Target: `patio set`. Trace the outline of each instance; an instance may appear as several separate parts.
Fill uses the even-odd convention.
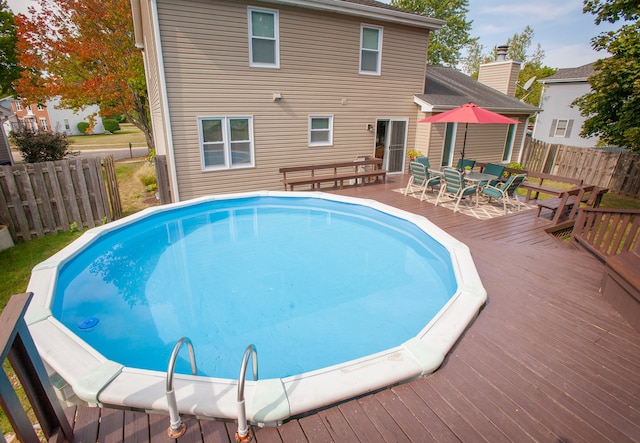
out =
[[[435,204],[436,206],[446,198],[455,201],[454,212],[458,211],[460,201],[466,197],[475,195],[475,204],[477,208],[481,196],[487,197],[489,204],[493,198],[502,202],[505,216],[509,204],[514,205],[520,211],[521,203],[517,196],[516,190],[526,178],[525,174],[511,175],[504,181],[503,176],[506,167],[498,164],[489,163],[479,172],[472,171],[477,161],[465,158],[465,151],[468,127],[469,123],[476,124],[518,124],[518,121],[480,107],[472,103],[468,103],[459,107],[419,120],[419,122],[438,123],[465,123],[465,129],[461,157],[455,168],[447,167],[431,168],[428,157],[417,157],[410,165],[411,177],[404,192],[404,196],[411,192],[415,194],[414,186],[421,193],[420,200],[424,200],[426,189],[439,184],[440,188]]]
[[[428,157],[418,157],[410,163],[411,176],[406,187],[403,192],[404,195],[420,193],[420,201],[424,200],[427,189],[431,187],[431,192],[435,192],[434,187],[439,185],[439,189],[435,203],[436,206],[446,200],[455,201],[454,212],[458,211],[460,203],[465,198],[475,196],[475,206],[479,207],[480,197],[486,197],[485,203],[490,205],[493,199],[502,203],[504,214],[508,214],[508,206],[512,205],[519,211],[523,205],[516,192],[518,188],[526,178],[525,174],[510,175],[507,179],[503,177],[505,166],[488,162],[480,172],[473,170],[477,161],[468,159],[462,159],[453,167],[443,167],[435,168],[431,167]]]

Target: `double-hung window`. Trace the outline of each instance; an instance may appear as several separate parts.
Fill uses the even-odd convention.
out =
[[[329,115],[323,116],[309,116],[309,146],[315,147],[316,146],[331,146],[333,143],[333,117]]]
[[[252,117],[200,117],[198,120],[200,136],[200,144],[203,170],[254,167],[254,153],[252,121]]]
[[[360,74],[375,75],[381,75],[381,70],[382,35],[382,28],[373,26],[361,25],[361,31],[360,54]]]
[[[277,11],[248,8],[250,65],[251,67],[266,67],[279,68],[279,16]]]
[[[570,137],[573,123],[573,119],[554,119],[551,126],[550,137],[555,137],[568,138]]]

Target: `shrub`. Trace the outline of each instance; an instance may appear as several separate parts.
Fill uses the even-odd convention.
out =
[[[81,134],[86,134],[87,131],[90,125],[86,122],[81,122],[77,124],[77,128]]]
[[[111,119],[104,119],[102,120],[104,128],[104,129],[109,132],[113,133],[121,129],[119,124],[117,120]]]
[[[39,162],[60,160],[69,155],[75,155],[75,153],[68,150],[69,145],[69,141],[64,133],[56,133],[40,131],[35,132],[25,128],[18,131],[12,131],[10,135],[10,139],[21,153],[24,161],[28,163],[35,163]]]
[[[142,175],[140,178],[141,183],[146,187],[157,184],[157,182],[155,174],[150,174],[146,175]]]

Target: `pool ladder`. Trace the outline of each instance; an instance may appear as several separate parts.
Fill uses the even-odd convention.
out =
[[[175,365],[181,346],[186,343],[188,350],[190,359],[192,374],[197,376],[197,369],[193,347],[191,340],[187,337],[182,337],[176,344],[171,355],[167,371],[166,388],[166,394],[170,418],[170,425],[167,431],[168,438],[176,439],[182,436],[186,430],[186,424],[182,422],[181,418],[179,414],[175,392],[173,388],[173,380]]]
[[[176,439],[184,435],[186,431],[186,425],[181,419],[173,386],[173,378],[175,370],[175,365],[180,349],[184,343],[187,345],[190,359],[192,374],[197,376],[197,369],[194,350],[191,340],[187,337],[182,337],[175,345],[170,358],[167,371],[166,388],[166,394],[170,418],[170,425],[167,431],[168,438]],[[257,351],[255,345],[249,344],[245,350],[241,365],[238,383],[237,397],[238,427],[235,437],[236,442],[241,443],[246,443],[251,441],[253,437],[250,431],[246,417],[246,410],[244,392],[246,373],[249,358],[252,357],[252,361],[253,377],[254,381],[258,379],[258,372]]]
[[[255,382],[258,378],[258,369],[257,352],[256,348],[253,344],[249,344],[245,350],[241,365],[238,383],[237,398],[238,422],[238,429],[235,436],[236,443],[244,443],[252,441],[252,435],[250,431],[246,417],[246,411],[244,393],[244,388],[247,368],[249,357],[252,357],[253,378]]]

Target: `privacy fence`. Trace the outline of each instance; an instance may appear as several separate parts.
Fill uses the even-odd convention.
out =
[[[604,148],[585,148],[543,143],[532,139],[525,147],[522,159],[522,166],[528,170],[572,178],[581,179],[586,183],[606,188],[615,193],[640,199],[640,155],[632,154]]]
[[[8,226],[14,241],[20,240],[24,241],[50,233],[75,229],[80,230],[97,226],[121,217],[122,211],[115,170],[115,163],[112,155],[104,158],[95,157],[87,158],[80,158],[50,162],[20,164],[12,166],[0,166],[0,223]]]

